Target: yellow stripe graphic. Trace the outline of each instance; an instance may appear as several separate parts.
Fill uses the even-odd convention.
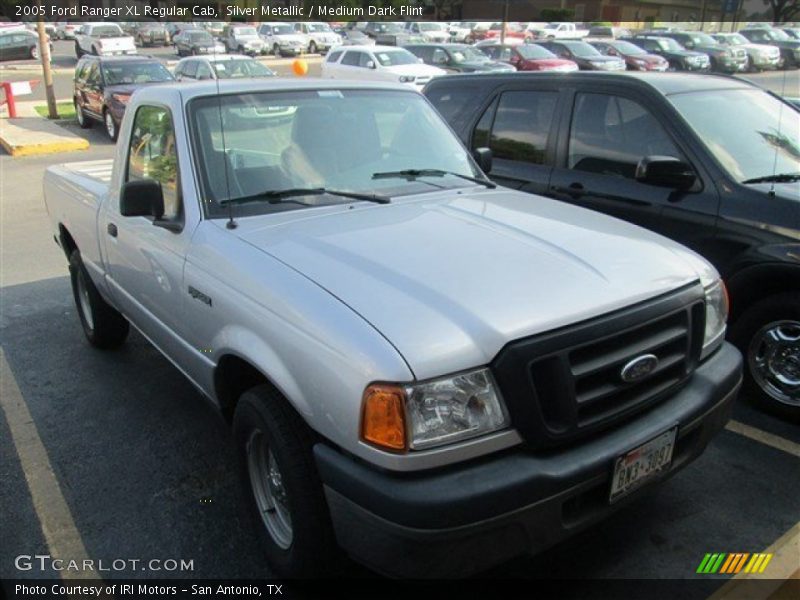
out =
[[[750,555],[749,553],[743,553],[735,568],[734,573],[739,573],[744,565],[747,559]]]
[[[760,567],[759,572],[759,573],[763,573],[773,556],[773,554],[766,554],[763,562]]]
[[[758,572],[758,570],[765,556],[765,555],[760,553],[755,555],[757,557],[754,564],[753,565],[751,571],[754,573]]]
[[[753,554],[751,559],[747,565],[745,569],[745,573],[750,573],[752,570],[753,566],[756,561],[758,557],[758,553],[754,554]]]

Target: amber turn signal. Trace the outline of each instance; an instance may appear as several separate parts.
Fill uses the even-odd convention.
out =
[[[375,384],[368,387],[364,392],[361,428],[361,436],[363,440],[384,449],[397,452],[407,450],[404,411],[405,393],[402,388],[396,386]]]

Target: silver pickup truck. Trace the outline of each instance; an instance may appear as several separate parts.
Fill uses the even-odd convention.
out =
[[[284,577],[330,573],[342,551],[380,572],[401,576],[463,576],[524,553],[538,552],[618,509],[695,459],[726,422],[741,380],[741,356],[724,339],[727,306],[724,287],[711,264],[680,245],[622,221],[559,202],[495,186],[483,174],[492,156],[483,148],[470,155],[424,97],[400,84],[279,80],[221,81],[144,88],[134,93],[122,123],[114,160],[50,166],[44,178],[45,199],[55,239],[67,255],[78,315],[88,341],[99,349],[122,344],[132,323],[231,421],[242,473],[270,567]]]

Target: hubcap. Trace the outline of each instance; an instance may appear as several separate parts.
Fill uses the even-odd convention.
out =
[[[288,549],[292,542],[293,534],[291,516],[289,511],[288,494],[283,482],[281,473],[274,454],[270,448],[264,435],[260,430],[256,429],[251,434],[246,447],[248,470],[251,486],[259,513],[268,532],[275,543],[282,549]]]
[[[748,350],[748,361],[753,377],[763,391],[779,402],[800,407],[800,321],[786,320],[769,323],[756,333]]]
[[[84,121],[84,116],[81,107],[76,104],[75,106],[76,116],[77,120],[80,125],[83,125]]]
[[[87,285],[86,284],[83,273],[79,271],[77,277],[77,281],[79,305],[83,318],[90,329],[94,330],[94,325],[90,302]]]
[[[105,117],[105,123],[106,127],[109,137],[114,138],[115,134],[115,124],[113,118],[109,112],[106,112]]]

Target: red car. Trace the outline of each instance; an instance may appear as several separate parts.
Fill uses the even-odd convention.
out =
[[[669,62],[661,56],[649,53],[645,50],[629,42],[612,40],[602,41],[590,41],[589,43],[602,54],[606,56],[614,56],[622,58],[626,64],[627,70],[642,71],[656,71],[663,72],[669,69]]]
[[[527,32],[521,29],[517,26],[506,25],[506,29],[505,38],[514,38],[523,40],[526,38]],[[503,23],[494,23],[486,32],[484,39],[495,39],[500,40]]]
[[[480,46],[479,49],[493,59],[499,61],[510,63],[519,71],[549,71],[572,72],[578,70],[578,65],[573,61],[559,58],[548,50],[536,44],[499,44]]]

